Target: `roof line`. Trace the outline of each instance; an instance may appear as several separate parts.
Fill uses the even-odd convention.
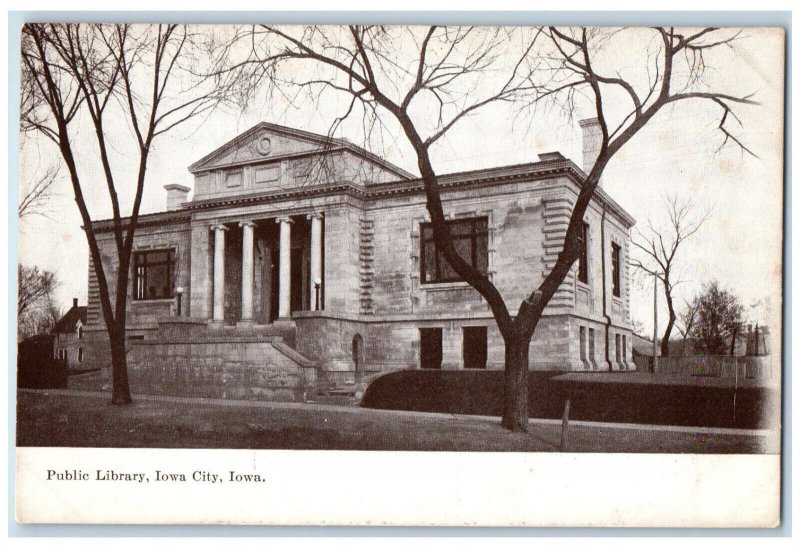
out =
[[[161,224],[180,220],[187,221],[193,210],[217,208],[238,203],[257,202],[269,200],[281,200],[304,195],[328,195],[334,193],[351,193],[363,199],[374,200],[383,196],[401,194],[411,194],[424,191],[421,178],[417,177],[409,180],[397,180],[358,187],[348,183],[341,182],[250,194],[241,194],[189,202],[181,209],[173,211],[149,214],[149,219],[142,219],[140,215],[140,224]],[[575,184],[579,186],[585,181],[586,175],[575,163],[568,159],[554,160],[443,174],[437,177],[442,191],[468,186],[477,186],[535,177],[541,178],[559,174],[565,175]],[[601,188],[597,186],[593,198],[609,206],[611,211],[632,227],[636,220],[629,214]],[[98,223],[108,224],[100,229],[109,229],[111,220],[95,221],[96,228]]]
[[[394,173],[404,179],[413,179],[414,175],[369,151],[344,139],[331,137],[299,129],[266,122],[261,122],[218,147],[188,167],[190,173],[201,171],[200,166],[223,151],[245,140],[258,131],[266,129],[278,133],[319,144],[328,147],[334,146],[344,148],[377,164]]]

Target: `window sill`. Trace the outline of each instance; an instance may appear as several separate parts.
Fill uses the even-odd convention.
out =
[[[589,291],[591,290],[591,286],[589,284],[576,280],[577,287],[584,290],[588,292]]]
[[[431,283],[420,283],[420,289],[427,291],[442,291],[462,289],[471,287],[467,282],[463,281],[459,281],[455,282]]]

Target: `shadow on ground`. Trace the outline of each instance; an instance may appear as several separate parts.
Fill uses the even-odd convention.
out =
[[[779,400],[776,390],[767,386],[757,386],[740,381],[738,388],[733,386],[733,380],[702,376],[675,376],[655,375],[643,372],[588,372],[565,375],[565,371],[531,371],[528,380],[528,405],[531,418],[557,419],[562,416],[565,398],[569,395],[571,402],[570,418],[575,420],[635,424],[754,429],[771,427],[779,411]],[[369,385],[360,405],[367,408],[493,416],[500,416],[503,410],[504,370],[403,370],[383,375]]]
[[[512,433],[501,428],[498,419],[483,417],[439,415],[300,404],[278,404],[224,401],[193,401],[177,398],[139,396],[134,404],[120,407],[110,405],[107,394],[84,394],[61,391],[23,391],[18,391],[17,446],[96,447],[290,449],[421,451],[494,451],[551,452],[559,449],[561,430],[557,422],[533,422],[530,433]],[[777,451],[771,436],[742,433],[709,433],[641,427],[612,427],[572,425],[570,429],[570,451],[583,452],[690,453],[760,453]]]

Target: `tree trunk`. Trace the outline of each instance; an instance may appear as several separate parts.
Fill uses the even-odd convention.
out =
[[[529,346],[527,341],[519,337],[509,337],[505,342],[505,372],[504,395],[504,410],[501,424],[504,428],[517,432],[527,432],[529,428],[528,401],[528,368]]]
[[[124,405],[132,403],[132,399],[130,393],[128,378],[125,342],[125,330],[114,328],[109,331],[112,365],[112,404],[117,405]]]
[[[661,348],[661,356],[669,356],[670,352],[670,346],[669,344],[672,330],[676,320],[675,314],[670,310],[669,320],[665,331],[660,344]]]
[[[672,296],[672,287],[669,281],[669,271],[665,272],[664,282],[665,298],[667,303],[668,311],[668,323],[661,341],[661,356],[667,357],[670,353],[669,344],[672,330],[675,324],[677,317],[674,308]]]

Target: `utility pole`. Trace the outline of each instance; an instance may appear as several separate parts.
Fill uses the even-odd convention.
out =
[[[657,288],[658,276],[654,273],[653,302],[654,323],[653,330],[652,350],[653,356],[653,360],[651,369],[651,373],[655,373],[658,365],[657,346],[657,332],[658,328],[657,323],[658,319],[657,312]]]

